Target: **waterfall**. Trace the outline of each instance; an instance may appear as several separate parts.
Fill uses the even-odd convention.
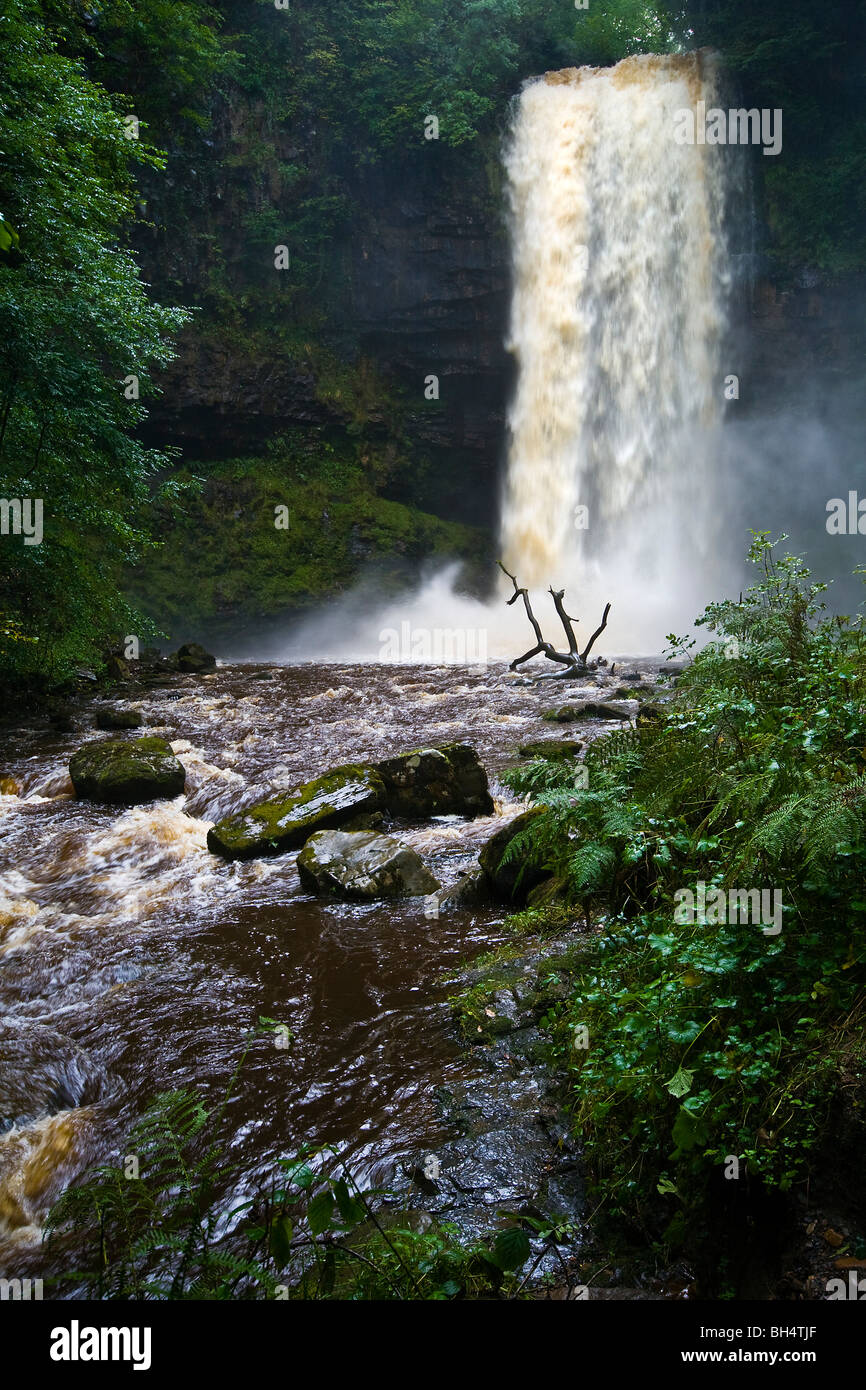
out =
[[[682,55],[631,57],[610,68],[566,69],[528,82],[518,99],[506,159],[513,251],[513,292],[509,345],[517,364],[517,385],[509,416],[510,442],[500,541],[505,562],[527,585],[569,584],[582,596],[598,591],[647,613],[648,591],[661,622],[667,601],[701,585],[714,526],[714,457],[727,368],[721,363],[730,280],[723,227],[728,162],[719,146],[677,144],[674,138],[675,111],[718,102],[714,56],[704,52]]]

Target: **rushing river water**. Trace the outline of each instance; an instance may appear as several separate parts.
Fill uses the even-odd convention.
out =
[[[140,707],[148,731],[168,738],[188,772],[185,796],[124,810],[75,800],[66,767],[73,751],[96,732],[93,702],[81,705],[74,733],[60,735],[38,722],[6,734],[4,776],[16,781],[19,793],[2,795],[3,852],[0,885],[0,1109],[8,1126],[0,1142],[0,1273],[39,1272],[42,1217],[63,1186],[96,1162],[118,1162],[131,1126],[160,1091],[192,1085],[212,1103],[222,1096],[242,1049],[244,1035],[262,1014],[287,1024],[293,1039],[285,1051],[268,1038],[256,1040],[224,1117],[223,1135],[248,1185],[270,1174],[274,1158],[292,1155],[303,1142],[336,1144],[360,1181],[387,1181],[409,1154],[431,1149],[448,1137],[435,1096],[465,1077],[473,1064],[454,1037],[444,976],[503,938],[504,909],[462,910],[427,918],[422,899],[358,906],[315,899],[301,892],[293,855],[229,865],[207,851],[206,832],[215,819],[348,761],[380,758],[415,746],[467,741],[475,747],[490,776],[497,813],[474,821],[445,817],[398,830],[446,885],[473,866],[480,846],[519,807],[496,779],[523,740],[552,732],[539,716],[550,700],[501,665],[477,674],[454,668],[367,666],[219,667],[213,675],[161,678],[109,702]]]

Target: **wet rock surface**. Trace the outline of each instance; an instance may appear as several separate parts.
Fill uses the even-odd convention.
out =
[[[387,808],[392,815],[411,818],[453,814],[469,817],[489,814],[493,809],[493,801],[489,791],[487,775],[474,749],[467,744],[454,744],[436,748],[416,749],[376,764],[376,769],[385,783]]]
[[[384,782],[371,767],[360,765],[346,765],[303,785],[292,795],[261,802],[218,822],[208,833],[207,842],[211,851],[229,860],[240,860],[281,853],[302,846],[315,831],[337,828],[353,818],[378,810],[385,798]]]
[[[2,1061],[0,1072],[0,1135],[15,1127],[20,1128],[60,1112],[93,1102],[103,1093],[105,1078],[102,1070],[85,1050],[62,1032],[42,1024],[11,1019],[0,1020],[0,1054]]]
[[[395,1177],[396,1189],[436,1218],[453,1222],[467,1238],[488,1234],[515,1217],[528,1216],[561,1226],[570,1232],[561,1252],[573,1256],[577,1247],[577,1232],[585,1207],[580,1155],[559,1100],[559,1082],[547,1064],[546,1040],[536,1022],[550,1001],[550,987],[539,988],[539,973],[547,969],[548,953],[573,951],[580,937],[571,931],[552,941],[528,943],[524,950],[507,961],[463,970],[453,983],[478,994],[478,1014],[485,1022],[466,1025],[479,1045],[472,1049],[473,1067],[464,1081],[437,1089],[436,1104],[449,1133],[445,1142],[434,1150],[413,1154]],[[554,1249],[532,1239],[533,1256],[542,1255],[535,1275],[558,1272],[562,1264]]]
[[[484,846],[479,857],[481,867],[494,893],[500,898],[515,904],[525,903],[528,894],[550,876],[549,871],[530,862],[526,853],[519,853],[506,861],[506,854],[514,839],[526,829],[534,819],[544,814],[543,807],[532,807],[501,828]]]
[[[171,799],[183,793],[186,773],[168,743],[156,736],[133,740],[103,740],[85,745],[69,761],[69,772],[76,794],[80,798],[111,804],[134,805],[158,799]]]
[[[589,719],[612,719],[623,720],[631,717],[632,712],[620,703],[586,701],[581,703],[565,704],[549,709],[543,714],[543,718],[551,722],[562,723],[574,722]]]
[[[298,857],[297,865],[302,887],[311,892],[364,901],[376,899],[430,894],[440,886],[415,851],[403,845],[395,838],[370,832],[321,831],[311,836]]]

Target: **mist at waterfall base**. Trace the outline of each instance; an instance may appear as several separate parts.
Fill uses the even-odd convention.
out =
[[[609,622],[595,654],[660,654],[668,633],[688,633],[707,602],[738,593],[753,577],[745,563],[750,528],[789,532],[794,547],[806,551],[818,577],[841,577],[835,599],[850,611],[863,595],[844,577],[857,562],[856,541],[826,535],[826,499],[846,495],[858,471],[857,413],[841,386],[812,395],[794,383],[790,402],[764,415],[754,401],[725,407],[725,379],[749,364],[731,329],[732,306],[752,268],[742,231],[751,218],[748,148],[677,144],[673,137],[676,111],[725,103],[715,57],[702,53],[632,57],[608,69],[569,69],[528,82],[516,101],[505,156],[514,278],[509,343],[517,364],[517,386],[509,412],[509,451],[502,501],[498,555],[529,591],[546,639],[562,650],[564,637],[547,588],[563,589],[582,646],[611,602]],[[391,660],[414,660],[431,659],[423,634],[464,633],[492,659],[512,659],[535,644],[522,604],[506,605],[513,588],[504,575],[488,603],[459,592],[459,564],[421,573],[414,591],[384,600],[374,575],[287,634],[250,641],[245,653],[285,660]]]

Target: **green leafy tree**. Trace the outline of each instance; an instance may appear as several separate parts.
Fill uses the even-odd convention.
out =
[[[153,372],[172,357],[171,337],[190,316],[184,311],[151,303],[134,258],[123,242],[134,212],[134,168],[161,168],[161,157],[126,122],[104,90],[87,77],[79,61],[61,55],[32,0],[11,0],[0,20],[0,198],[6,235],[0,249],[0,491],[5,499],[41,500],[44,520],[41,544],[26,544],[21,534],[0,536],[0,596],[6,636],[0,631],[0,669],[7,675],[62,680],[79,661],[96,661],[105,643],[135,626],[117,590],[118,569],[148,540],[141,524],[153,474],[167,466],[167,457],[143,446],[134,433],[147,413],[141,399],[154,389]]]

